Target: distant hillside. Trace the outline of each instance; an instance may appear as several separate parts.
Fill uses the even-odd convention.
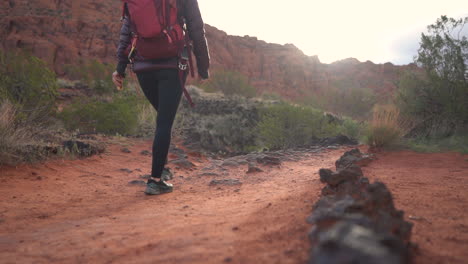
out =
[[[231,36],[211,26],[206,26],[212,60],[212,73],[222,69],[238,71],[248,76],[252,84],[258,89],[259,93],[274,93],[295,100],[311,97],[331,88],[345,88],[362,87],[374,90],[378,97],[384,98],[393,92],[396,88],[395,84],[404,70],[415,69],[415,65],[397,66],[390,64],[374,64],[370,62],[360,62],[355,59],[348,59],[330,64],[322,64],[316,56],[307,56],[292,44],[282,45],[266,43],[254,37]],[[19,48],[31,50],[34,54],[43,59],[60,75],[64,75],[64,64],[76,64],[94,58],[106,62],[115,62],[114,58],[120,25],[120,1],[107,1],[85,0],[75,1],[67,0],[39,0],[35,1],[17,0],[8,0],[0,3],[0,44],[4,50]]]

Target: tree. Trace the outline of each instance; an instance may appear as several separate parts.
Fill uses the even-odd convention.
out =
[[[425,76],[415,73],[410,73],[404,76],[400,82],[398,101],[403,113],[418,121],[419,125],[415,129],[418,133],[422,133],[426,136],[446,137],[466,128],[468,121],[468,47],[467,38],[464,34],[464,27],[468,22],[468,17],[457,19],[442,16],[433,24],[428,26],[428,34],[422,34],[419,50],[414,62],[425,70]]]
[[[467,37],[463,35],[464,26],[468,23],[468,17],[458,19],[450,18],[446,16],[441,16],[441,18],[437,19],[436,23],[428,26],[428,34],[422,34],[421,39],[420,46],[417,57],[415,59],[416,63],[424,68],[429,75],[436,75],[441,78],[448,81],[460,81],[466,84],[468,77],[467,65],[468,61],[468,42]]]

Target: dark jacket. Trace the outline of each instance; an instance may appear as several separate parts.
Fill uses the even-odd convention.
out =
[[[188,32],[190,38],[193,42],[193,51],[195,55],[199,76],[204,79],[209,78],[209,68],[210,60],[208,47],[205,35],[205,31],[203,19],[202,19],[197,0],[178,0],[178,7],[180,11],[180,15],[185,18]],[[130,20],[126,17],[125,17],[121,28],[119,46],[118,44],[117,56],[118,60],[117,71],[119,74],[124,75],[126,67],[130,63],[126,55],[125,51],[131,43],[132,33]],[[135,58],[134,65],[134,69],[143,70],[147,70],[169,68],[176,68],[178,63],[178,59],[174,58],[162,60],[158,60],[146,61]]]

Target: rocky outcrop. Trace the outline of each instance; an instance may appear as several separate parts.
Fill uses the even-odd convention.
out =
[[[355,149],[344,154],[336,163],[336,172],[322,168],[319,173],[321,181],[327,184],[322,191],[322,198],[315,204],[313,213],[307,221],[315,225],[309,235],[313,247],[309,263],[313,264],[352,263],[368,264],[375,263],[408,263],[410,254],[410,241],[412,224],[404,220],[404,212],[396,209],[393,202],[392,196],[385,184],[378,182],[370,184],[368,179],[364,178],[361,168],[356,164],[368,162],[371,157],[362,154],[359,150]]]
[[[345,83],[377,90],[379,96],[388,95],[396,89],[395,83],[404,69],[413,69],[415,65],[405,66],[395,66],[389,63],[377,65],[370,62],[362,63],[354,59],[348,59],[330,64],[322,64],[316,56],[308,56],[291,44],[282,45],[266,43],[254,37],[231,36],[207,24],[206,29],[211,52],[212,64],[211,71],[226,70],[238,71],[249,77],[250,83],[257,88],[259,93],[274,93],[290,99],[301,99],[316,95],[329,88]],[[97,59],[104,62],[113,63],[120,26],[120,1],[107,1],[85,0],[76,1],[66,0],[39,0],[35,1],[17,0],[8,0],[0,3],[0,44],[4,50],[25,49],[43,59],[60,75],[66,75],[68,64],[78,64],[91,59]]]
[[[184,141],[184,143],[188,148],[200,151],[206,151],[210,153],[229,154],[231,155],[245,153],[246,146],[255,146],[256,142],[256,134],[251,132],[256,126],[259,119],[259,111],[260,103],[252,99],[234,98],[225,97],[220,94],[212,94],[206,93],[194,87],[190,87],[190,92],[193,96],[193,101],[197,107],[191,108],[184,99],[176,120],[176,132]]]

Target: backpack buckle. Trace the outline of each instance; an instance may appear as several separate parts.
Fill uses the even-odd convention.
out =
[[[188,66],[188,65],[186,62],[185,64],[179,61],[178,66],[181,71],[183,71],[187,70]]]

